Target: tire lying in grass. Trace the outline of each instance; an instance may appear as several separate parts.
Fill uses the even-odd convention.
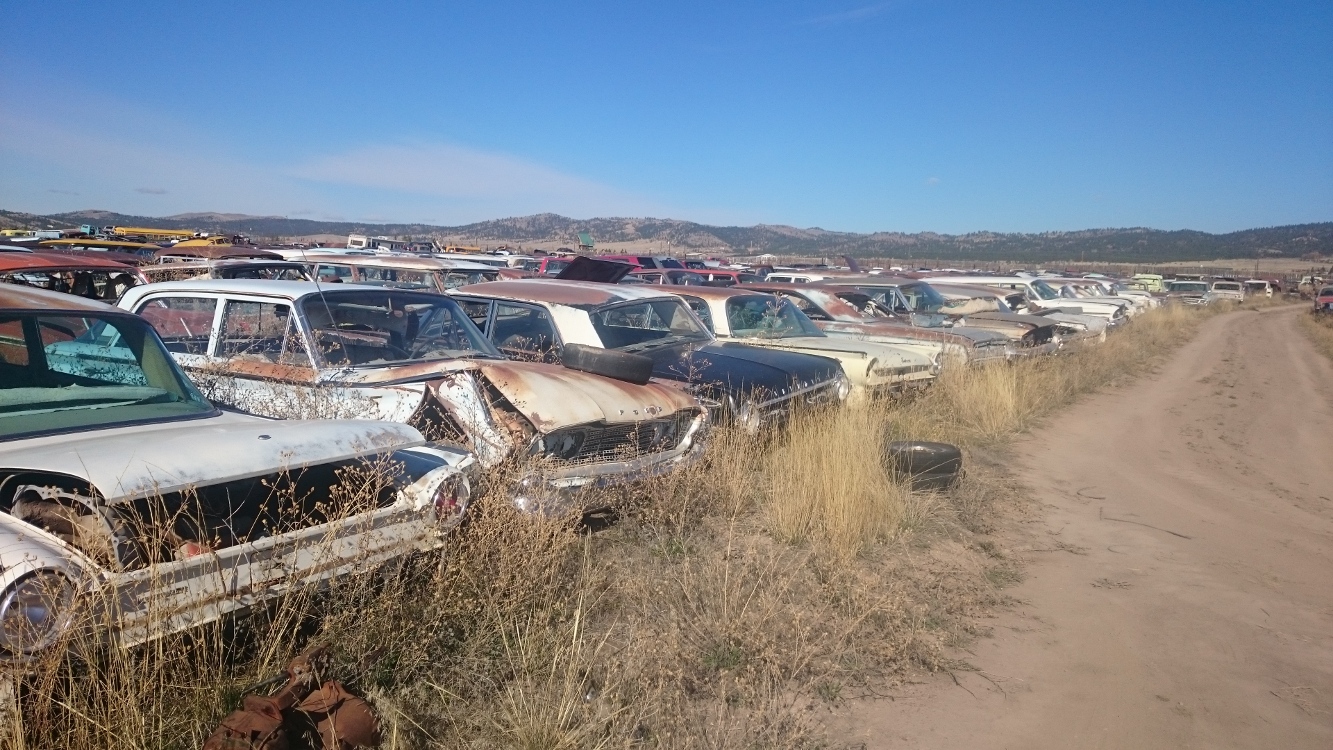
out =
[[[640,385],[647,384],[652,374],[653,360],[645,356],[609,350],[597,347],[571,343],[564,345],[562,353],[562,364],[567,368],[620,380]]]
[[[910,478],[913,489],[919,490],[948,488],[960,480],[964,471],[961,450],[952,444],[918,441],[893,441],[886,445],[884,455],[885,466],[896,475]]]

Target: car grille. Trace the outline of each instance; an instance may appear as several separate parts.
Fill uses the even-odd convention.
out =
[[[782,423],[800,403],[809,406],[818,406],[837,402],[837,381],[830,380],[818,384],[796,389],[792,392],[778,398],[769,400],[760,405],[763,424]]]
[[[651,454],[675,449],[685,437],[698,412],[693,410],[683,410],[671,416],[628,424],[593,424],[559,429],[545,436],[546,456],[567,465],[587,465],[630,460]]]

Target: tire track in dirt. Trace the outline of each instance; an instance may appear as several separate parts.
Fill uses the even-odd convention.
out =
[[[1151,377],[1090,398],[1056,416],[1016,446],[1018,470],[1046,513],[1005,540],[1014,548],[1058,550],[1075,554],[1030,553],[1026,581],[1007,591],[1023,604],[996,617],[993,634],[958,655],[978,670],[932,677],[902,698],[847,705],[833,721],[840,739],[873,748],[1333,748],[1333,365],[1297,331],[1294,308],[1226,314],[1205,322],[1197,336]]]

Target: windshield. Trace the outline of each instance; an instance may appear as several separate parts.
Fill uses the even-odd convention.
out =
[[[1167,284],[1167,290],[1171,292],[1202,293],[1208,290],[1207,284],[1202,282],[1171,282]]]
[[[322,361],[327,366],[374,366],[477,356],[502,357],[452,298],[421,292],[378,289],[329,292],[307,296],[301,300],[300,307]]]
[[[605,348],[623,351],[641,351],[661,346],[686,342],[710,341],[712,337],[689,310],[683,300],[673,298],[624,304],[598,309],[591,313],[592,324]]]
[[[214,413],[214,409],[185,378],[148,323],[137,318],[32,314],[0,313],[0,440],[44,432],[78,431],[127,422],[181,418]]]
[[[788,300],[773,296],[754,296],[730,298],[726,303],[727,319],[732,335],[738,337],[775,339],[805,336],[825,336],[814,323]]]
[[[922,283],[918,284],[905,284],[897,288],[907,301],[911,310],[915,312],[930,313],[937,313],[947,304],[947,300],[929,285]]]
[[[1236,291],[1240,291],[1241,287],[1239,283],[1233,283],[1229,282],[1223,283],[1220,282],[1213,285],[1213,290]]]
[[[1044,300],[1052,300],[1060,298],[1060,294],[1054,290],[1051,286],[1040,280],[1033,279],[1031,283],[1032,288],[1036,291],[1039,297]]]

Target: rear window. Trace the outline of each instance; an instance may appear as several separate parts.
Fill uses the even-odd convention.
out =
[[[683,300],[673,299],[624,304],[597,310],[591,316],[593,326],[606,348],[627,351],[641,350],[663,345],[692,341],[708,341],[711,337],[689,310]]]

